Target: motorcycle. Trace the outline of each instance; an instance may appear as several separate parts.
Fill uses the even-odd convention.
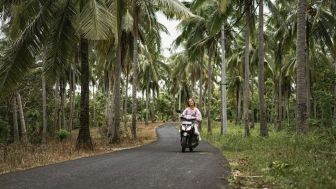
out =
[[[186,148],[189,148],[190,153],[191,152],[198,146],[199,142],[198,134],[197,136],[195,133],[195,127],[196,117],[188,115],[185,116],[181,115],[180,117],[181,123],[180,128],[180,132],[181,142],[182,152],[185,152]]]

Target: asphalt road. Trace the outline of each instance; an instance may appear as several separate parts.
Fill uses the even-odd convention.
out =
[[[158,188],[209,189],[226,188],[227,183],[226,178],[229,173],[227,166],[227,161],[220,155],[219,151],[207,143],[202,141],[194,152],[190,152],[182,153],[180,145],[178,132],[172,124],[167,124],[160,127],[157,131],[159,137],[157,142],[137,148],[110,153],[46,166],[18,172],[5,174],[0,176],[0,189],[18,189],[22,188],[27,189],[65,189],[69,188],[88,189],[92,189],[96,188],[103,189],[135,189],[139,188],[143,189]]]

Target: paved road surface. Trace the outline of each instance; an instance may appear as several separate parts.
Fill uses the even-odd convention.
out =
[[[227,166],[227,161],[220,155],[219,151],[207,143],[202,141],[200,145],[192,152],[181,153],[178,132],[172,124],[167,124],[160,127],[157,131],[159,138],[157,142],[137,148],[65,162],[14,173],[5,174],[0,176],[0,188],[3,189],[60,189],[72,188],[85,189],[92,189],[96,188],[103,189],[144,189],[159,188],[208,189],[226,188],[227,183],[225,180],[229,173]]]

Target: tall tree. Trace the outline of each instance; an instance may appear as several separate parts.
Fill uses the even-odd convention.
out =
[[[223,134],[226,132],[227,128],[227,110],[226,91],[226,72],[225,53],[225,24],[222,25],[221,33],[221,37],[222,55],[222,60],[221,69],[222,67],[221,74],[221,88],[222,92],[221,99],[222,99],[221,108],[222,119],[221,126],[221,134]]]
[[[73,128],[73,119],[75,104],[75,69],[74,71],[72,67],[69,71],[69,76],[70,84],[69,82],[70,87],[69,94],[70,99],[69,100],[69,119],[68,128],[69,132],[71,132]],[[77,55],[78,53],[77,52],[75,56],[77,57],[79,55]],[[76,58],[76,61],[78,61],[78,58]]]
[[[85,36],[81,36],[80,41],[80,52],[81,74],[81,83],[80,112],[80,127],[79,134],[78,134],[76,147],[79,149],[93,149],[93,145],[92,140],[90,135],[89,120],[89,72],[88,51],[88,40],[83,37]]]
[[[137,3],[137,0],[133,0],[132,2],[133,14],[133,59],[132,68],[133,72],[132,89],[132,125],[131,130],[133,139],[137,138],[136,126],[137,116],[136,117],[137,111],[137,99],[136,95],[137,91],[138,69],[138,29],[139,15],[139,11]]]
[[[213,66],[211,62],[212,62],[213,53],[213,49],[211,44],[208,48],[208,74],[207,91],[207,97],[208,95],[207,102],[207,129],[208,133],[212,134],[211,119],[211,95],[212,75],[212,66]]]
[[[249,84],[249,57],[250,33],[250,27],[249,29],[251,6],[251,0],[245,0],[245,11],[246,9],[245,17],[246,21],[245,32],[245,45],[244,64],[244,82],[243,101],[243,110],[244,128],[244,135],[246,136],[250,136],[249,125],[249,91],[250,93]]]
[[[93,149],[92,138],[91,140],[89,125],[89,78],[90,74],[89,65],[89,40],[106,40],[111,38],[112,33],[116,33],[114,26],[115,24],[115,18],[104,3],[96,0],[86,1],[82,0],[77,2],[79,2],[80,11],[80,25],[79,52],[79,56],[81,67],[81,91],[80,108],[81,106],[80,115],[80,125],[81,125],[79,133],[77,140],[77,148],[89,149]]]
[[[54,132],[58,131],[61,128],[60,123],[61,110],[60,101],[61,103],[60,98],[60,88],[59,83],[60,85],[59,79],[59,75],[57,72],[56,81],[54,95],[55,95],[55,99],[54,116],[55,118],[54,123],[54,127],[53,125]]]
[[[307,4],[306,0],[299,0],[298,3],[297,25],[297,29],[296,60],[297,61],[296,66],[297,77],[296,96],[297,110],[296,123],[297,133],[308,133],[307,114],[307,96],[306,73],[306,65],[305,67],[306,61],[305,62],[306,54],[306,17],[306,8]]]
[[[62,76],[60,82],[60,93],[61,101],[60,105],[61,109],[60,108],[61,112],[61,129],[66,129],[65,112],[65,94],[66,90],[64,74],[62,72]]]
[[[259,96],[259,100],[260,128],[260,135],[263,136],[268,136],[268,130],[266,117],[265,100],[264,96],[265,92],[264,69],[264,53],[265,55],[264,46],[264,28],[263,30],[264,24],[264,14],[263,9],[264,3],[263,5],[263,0],[260,0],[259,7],[259,31],[258,35],[259,49],[258,54],[259,58],[258,67],[258,82]]]
[[[17,93],[16,91],[16,95],[18,107],[20,121],[21,131],[22,141],[24,144],[28,143],[28,139],[26,125],[24,116],[23,107],[21,96],[18,91]]]
[[[46,143],[47,133],[47,108],[46,91],[46,80],[45,75],[46,74],[42,73],[42,98],[43,114],[43,121],[42,138],[42,143]]]
[[[114,110],[113,111],[114,114],[113,119],[112,128],[110,128],[110,134],[109,132],[110,138],[109,140],[111,144],[112,143],[119,142],[120,138],[119,132],[120,124],[120,94],[121,72],[121,68],[124,61],[124,56],[126,44],[125,43],[125,35],[123,31],[122,30],[122,20],[124,13],[125,4],[126,3],[121,0],[117,0],[116,2],[117,12],[117,30],[118,34],[117,41],[117,46],[116,55],[117,59],[114,72],[115,78],[114,82],[113,99]]]
[[[13,118],[13,137],[14,143],[19,142],[20,138],[19,137],[18,120],[17,111],[18,111],[17,104],[17,100],[15,95],[14,94],[12,98],[12,102]]]

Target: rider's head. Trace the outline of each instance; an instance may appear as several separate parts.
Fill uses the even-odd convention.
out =
[[[193,98],[189,98],[187,103],[188,105],[188,107],[194,107],[195,106],[195,102]]]

